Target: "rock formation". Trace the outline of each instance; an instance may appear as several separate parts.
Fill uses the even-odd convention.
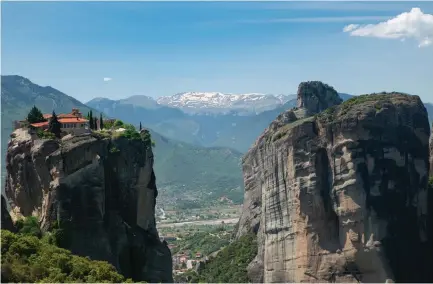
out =
[[[297,95],[297,107],[305,109],[308,115],[319,113],[332,106],[340,104],[343,100],[339,96],[336,90],[328,85],[318,81],[312,81],[310,82],[303,82],[299,85]]]
[[[18,129],[13,134],[8,146],[6,161],[7,174],[5,192],[10,201],[12,218],[17,218],[21,216],[38,216],[43,230],[63,230],[62,246],[79,255],[88,256],[92,259],[109,261],[124,275],[135,280],[154,282],[173,282],[171,253],[166,244],[160,242],[156,227],[154,210],[157,193],[153,168],[153,156],[151,147],[141,140],[132,140],[122,137],[114,139],[92,134],[70,137],[65,137],[62,141],[34,139],[24,130]]]
[[[243,159],[245,194],[243,209],[236,231],[237,238],[250,231],[257,233],[258,254],[248,267],[249,278],[254,282],[405,282],[432,282],[431,241],[431,212],[431,193],[427,188],[429,169],[429,124],[426,111],[419,97],[397,93],[375,94],[356,97],[336,106],[326,108],[340,103],[326,85],[314,81],[300,84],[298,95],[299,108],[280,115],[258,139]],[[303,108],[310,114],[327,109],[323,112],[309,117],[293,119],[293,114]]]
[[[5,229],[10,231],[15,232],[15,228],[10,215],[7,208],[7,203],[5,198],[2,194],[1,197],[1,229]]]

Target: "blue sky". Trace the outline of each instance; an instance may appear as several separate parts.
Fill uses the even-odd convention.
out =
[[[395,90],[420,95],[424,101],[433,102],[433,45],[419,48],[420,40],[409,36],[405,38],[383,35],[373,26],[361,27],[366,24],[376,24],[418,7],[425,14],[433,14],[433,2],[60,2],[2,2],[1,66],[3,75],[16,74],[24,76],[38,84],[52,86],[84,102],[96,97],[119,99],[134,95],[145,95],[156,97],[187,91],[215,91],[235,93],[257,92],[266,93],[295,93],[300,82],[307,80],[320,80],[333,86],[339,91],[354,94]],[[428,19],[415,25],[423,34],[432,35]],[[362,25],[355,37],[342,29],[351,24]]]

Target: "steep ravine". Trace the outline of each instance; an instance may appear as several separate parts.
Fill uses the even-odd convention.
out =
[[[251,231],[257,234],[258,254],[248,267],[249,279],[255,282],[432,282],[431,233],[431,189],[427,186],[429,174],[429,141],[430,129],[426,110],[419,97],[399,93],[375,94],[357,97],[341,104],[332,88],[319,82],[304,82],[298,90],[298,108],[284,112],[266,129],[243,159],[245,191],[244,207],[236,232],[237,238]]]
[[[96,260],[105,260],[113,264],[123,275],[137,281],[160,282],[173,282],[171,253],[166,244],[160,242],[155,221],[155,202],[157,194],[153,169],[153,154],[150,146],[141,140],[131,140],[124,137],[109,138],[95,134],[78,136],[60,141],[36,139],[23,130],[18,130],[13,133],[8,148],[6,163],[7,172],[5,193],[10,203],[12,218],[34,215],[38,217],[43,230],[48,231],[59,227],[65,232],[62,246],[79,255],[86,256]]]

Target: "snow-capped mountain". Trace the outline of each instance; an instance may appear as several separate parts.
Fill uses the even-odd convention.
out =
[[[169,96],[161,97],[157,99],[158,104],[182,109],[184,111],[191,113],[225,113],[233,111],[245,113],[259,113],[268,110],[274,109],[279,106],[284,104],[290,100],[295,99],[297,95],[277,95],[256,93],[238,94],[228,94],[217,92],[185,92]]]

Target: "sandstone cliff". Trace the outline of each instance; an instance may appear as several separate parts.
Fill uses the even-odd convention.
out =
[[[5,191],[11,206],[11,214],[13,218],[33,215],[38,216],[43,231],[61,228],[63,235],[62,246],[79,255],[88,256],[93,259],[109,261],[124,275],[135,280],[144,280],[150,282],[172,282],[172,264],[170,251],[166,245],[160,242],[156,227],[154,211],[157,194],[153,169],[153,155],[150,145],[146,145],[142,140],[132,140],[122,137],[114,139],[92,134],[70,137],[66,137],[61,141],[33,139],[26,131],[19,129],[12,134],[8,147],[6,162],[7,173]]]
[[[388,93],[357,97],[314,116],[300,118],[296,115],[302,108],[290,110],[280,115],[258,139],[243,160],[245,191],[244,207],[236,232],[237,238],[252,230],[258,236],[258,254],[248,267],[248,275],[253,282],[384,282],[388,280],[402,282],[432,282],[431,261],[431,212],[431,192],[427,188],[429,169],[429,124],[426,111],[419,97],[396,93]],[[301,83],[299,90],[308,88],[314,99],[313,107],[305,97],[305,92],[298,92],[298,106],[306,109],[307,115],[341,102],[337,100],[326,101],[330,91],[327,86],[315,83]]]

